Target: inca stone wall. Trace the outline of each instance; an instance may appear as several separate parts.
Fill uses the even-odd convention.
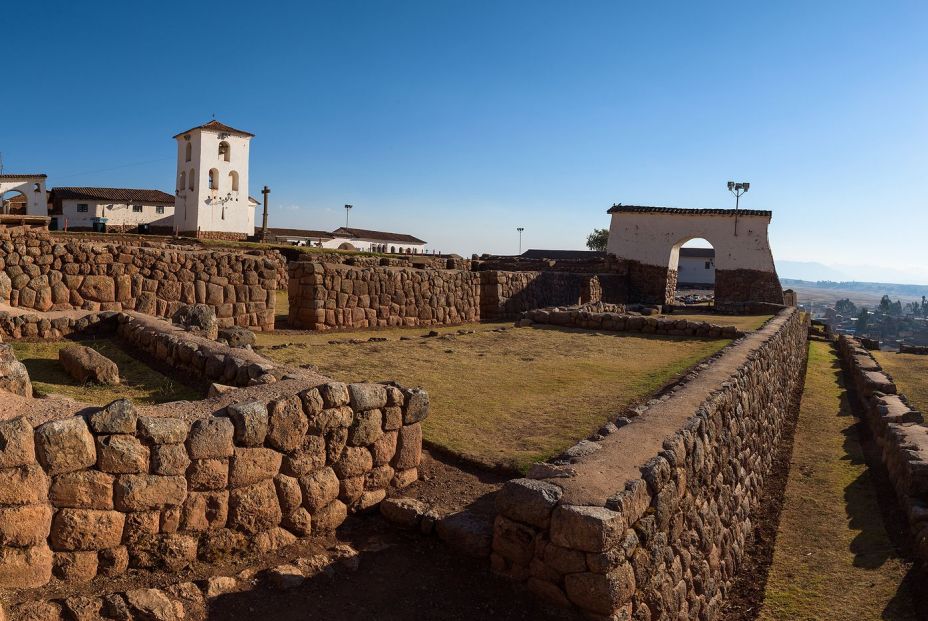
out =
[[[858,340],[842,335],[838,338],[838,348],[844,363],[844,367],[864,416],[881,450],[881,456],[904,513],[908,519],[918,555],[928,562],[928,429],[925,425],[923,414],[913,408],[905,396],[900,394],[894,381],[880,366],[869,351],[862,346]]]
[[[666,401],[661,402],[599,442],[588,442],[568,460],[532,468],[532,477],[509,481],[498,494],[491,560],[495,571],[526,584],[535,594],[559,606],[579,608],[593,619],[715,619],[737,574],[752,530],[750,515],[757,504],[800,389],[806,353],[807,321],[794,309],[786,309],[757,332],[742,339]],[[664,441],[655,440],[655,430],[667,429]]]
[[[349,513],[374,507],[383,499],[389,486],[402,487],[416,480],[421,451],[421,421],[428,413],[427,393],[379,384],[349,384],[292,379],[233,392],[211,401],[151,406],[137,410],[123,400],[99,410],[71,402],[73,413],[60,413],[51,420],[41,413],[13,417],[0,415],[0,588],[40,587],[55,577],[66,582],[88,580],[97,575],[117,576],[132,568],[179,571],[196,561],[220,562],[230,554],[265,553],[315,532],[335,529]],[[11,407],[23,405],[20,397],[4,393],[4,403]]]
[[[529,311],[522,314],[522,325],[543,324],[577,328],[621,332],[632,332],[673,336],[684,336],[714,338],[736,338],[744,335],[734,327],[714,324],[708,322],[662,317],[631,315],[620,312],[596,312],[579,308],[559,308],[555,307]]]
[[[602,289],[596,275],[552,272],[511,272],[428,269],[382,266],[360,266],[303,261],[289,263],[289,327],[315,329],[434,325],[445,325],[484,320],[516,319],[521,312],[538,307],[598,301],[602,295]]]
[[[40,311],[83,309],[93,311],[133,310],[150,315],[169,317],[183,304],[203,303],[214,307],[221,327],[242,326],[257,330],[273,329],[275,297],[281,258],[273,255],[150,247],[126,244],[88,243],[76,241],[58,241],[46,232],[19,227],[0,230],[0,303]]]

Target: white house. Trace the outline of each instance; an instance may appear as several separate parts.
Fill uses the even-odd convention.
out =
[[[678,285],[687,286],[713,285],[715,281],[715,251],[711,248],[704,248],[682,247],[679,252],[678,273]]]
[[[173,136],[177,142],[177,161],[175,225],[179,234],[201,238],[232,239],[246,239],[254,234],[256,202],[248,196],[250,139],[255,135],[228,126],[214,120]]]
[[[405,234],[341,227],[331,232],[311,230],[276,228],[268,227],[268,241],[272,241],[319,248],[353,250],[393,254],[424,254],[427,242],[411,235]]]
[[[12,213],[19,215],[45,216],[47,213],[46,174],[0,174],[0,211],[5,214]]]
[[[51,218],[50,229],[87,230],[106,232],[158,233],[165,234],[173,233],[174,196],[159,190],[85,187],[56,187],[49,193],[48,214]]]

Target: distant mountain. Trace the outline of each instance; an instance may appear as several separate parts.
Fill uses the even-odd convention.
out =
[[[777,272],[781,279],[786,278],[807,281],[816,281],[851,280],[850,276],[846,273],[834,268],[818,262],[786,261],[775,261]]]
[[[838,282],[834,281],[811,281],[800,279],[786,278],[780,277],[781,283],[788,287],[802,287],[829,290],[837,290],[847,292],[863,292],[884,295],[913,297],[928,296],[928,286],[907,284],[871,282],[845,281]]]

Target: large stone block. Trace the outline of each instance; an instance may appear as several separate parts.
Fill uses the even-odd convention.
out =
[[[113,477],[108,474],[94,470],[87,470],[60,474],[53,477],[49,494],[49,498],[55,507],[62,508],[113,509]]]
[[[373,468],[373,459],[369,450],[364,447],[345,447],[338,461],[333,464],[332,468],[339,478],[346,478],[357,477],[365,474]]]
[[[203,491],[204,490],[216,490],[225,488],[228,484],[229,460],[211,459],[206,459],[202,460],[193,460],[187,472],[187,477],[191,489]]]
[[[429,397],[427,392],[419,388],[413,388],[404,390],[405,401],[404,424],[408,425],[419,422],[427,417],[429,412]]]
[[[136,432],[138,418],[133,403],[127,399],[118,399],[100,410],[91,414],[88,419],[90,427],[96,434],[132,434]]]
[[[162,417],[142,416],[138,418],[138,433],[144,439],[154,444],[174,444],[186,442],[189,426],[187,422],[179,418]]]
[[[347,517],[347,506],[342,502],[336,499],[318,510],[312,516],[314,530],[324,532],[333,531],[344,522]]]
[[[282,454],[270,448],[250,448],[236,447],[230,463],[229,485],[234,488],[247,486],[272,478],[279,473],[282,459]]]
[[[0,468],[9,468],[26,465],[34,464],[36,460],[33,428],[23,416],[12,420],[0,421]]]
[[[43,586],[51,579],[53,559],[52,553],[46,544],[26,548],[0,547],[0,587],[9,588],[35,588]]]
[[[0,546],[28,547],[43,544],[49,534],[52,510],[48,504],[37,504],[12,507],[0,507]]]
[[[379,409],[385,407],[387,403],[387,395],[385,386],[380,384],[366,383],[355,383],[348,386],[351,407],[356,411],[361,411]]]
[[[23,397],[30,398],[33,396],[33,391],[30,378],[26,367],[16,358],[11,346],[8,344],[0,343],[0,392],[6,391]]]
[[[330,503],[338,497],[340,486],[338,477],[332,468],[326,467],[299,478],[299,483],[302,494],[303,506],[311,512],[315,512]]]
[[[269,418],[267,407],[261,402],[254,401],[245,403],[233,404],[227,407],[227,414],[232,421],[235,429],[235,441],[241,446],[261,446],[264,442],[268,430]]]
[[[411,425],[405,425],[398,431],[397,448],[392,463],[397,470],[400,470],[417,467],[421,459],[422,443],[421,423],[416,423]]]
[[[303,412],[302,405],[299,397],[295,395],[290,397],[271,402],[269,408],[269,427],[266,440],[271,447],[284,452],[293,451],[299,447],[309,426],[307,418]]]
[[[74,509],[66,508],[58,511],[53,518],[50,539],[50,543],[53,549],[66,551],[83,550],[98,550],[120,545],[125,523],[125,515],[118,511],[111,511],[87,509]]]
[[[372,409],[370,410],[360,411],[355,414],[353,422],[348,431],[347,443],[352,446],[366,446],[371,444],[377,440],[383,434],[382,425],[382,412],[378,409]]]
[[[227,458],[233,455],[233,447],[234,425],[228,418],[220,417],[211,417],[196,420],[192,423],[187,442],[188,449],[190,457],[194,459]]]
[[[73,345],[59,349],[59,361],[61,365],[70,376],[79,383],[93,383],[107,385],[116,385],[120,383],[118,366],[112,361],[92,348],[79,345]]]
[[[186,498],[187,490],[187,480],[181,476],[166,476],[139,474],[127,474],[117,477],[114,487],[114,503],[116,508],[122,511],[140,511],[156,509],[166,506],[182,504]]]
[[[172,476],[181,476],[185,474],[191,462],[184,444],[165,444],[161,445],[154,445],[151,450],[151,465],[153,474]]]
[[[122,434],[102,436],[97,437],[97,467],[104,472],[118,474],[147,473],[149,469],[150,450],[134,436]]]
[[[112,277],[99,275],[90,275],[85,277],[78,291],[83,299],[98,302],[116,302],[116,291],[115,282]]]
[[[634,593],[636,584],[634,574],[631,567],[628,563],[623,563],[618,569],[605,575],[585,572],[565,575],[565,590],[570,601],[586,611],[602,615],[610,615],[621,609]]]
[[[84,469],[94,465],[97,459],[94,440],[83,418],[76,416],[53,421],[41,425],[36,431],[35,437],[39,459],[49,474],[56,474]]]
[[[551,519],[551,541],[559,546],[590,552],[601,552],[610,548],[620,540],[627,526],[623,515],[603,507],[562,505],[554,509]]]
[[[185,531],[202,531],[225,527],[227,522],[229,491],[212,491],[210,492],[189,492],[181,512],[181,528]]]
[[[269,480],[251,486],[235,489],[230,492],[228,527],[253,534],[278,526],[282,517],[281,511],[273,481]]]
[[[546,482],[524,478],[507,481],[497,494],[495,500],[497,511],[511,519],[546,529],[550,522],[551,513],[563,494],[561,488]]]

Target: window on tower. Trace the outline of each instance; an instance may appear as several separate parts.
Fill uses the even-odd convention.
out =
[[[218,151],[219,158],[223,161],[229,162],[231,155],[231,149],[229,143],[225,141],[221,141],[219,144]]]
[[[218,169],[210,169],[209,174],[208,181],[209,185],[209,189],[214,190],[219,190],[218,175]]]
[[[229,176],[230,183],[232,191],[239,191],[239,174],[235,171],[230,171]]]
[[[195,189],[195,169],[191,167],[189,175],[189,183],[188,187],[190,191]]]
[[[192,158],[192,143],[188,142],[187,142],[185,149],[185,160],[186,162],[190,162]]]
[[[184,190],[186,187],[186,171],[181,171],[178,182],[177,187],[178,190]]]

